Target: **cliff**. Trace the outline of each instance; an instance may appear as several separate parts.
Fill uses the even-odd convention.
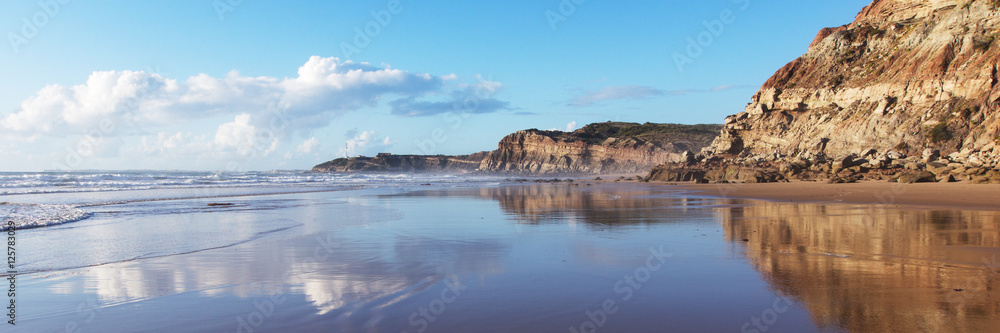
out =
[[[783,173],[792,178],[802,170],[813,174],[805,176],[837,178],[839,170],[857,166],[856,173],[885,169],[875,179],[904,172],[932,171],[936,176],[933,180],[961,180],[1000,181],[994,170],[1000,163],[1000,114],[997,110],[1000,93],[996,68],[1000,61],[998,0],[877,0],[862,10],[852,24],[821,30],[804,55],[783,67],[766,81],[743,112],[726,118],[722,133],[704,153],[703,159],[717,156],[732,164],[786,168]]]
[[[652,167],[663,163],[686,160],[684,151],[697,151],[709,145],[721,129],[721,125],[691,125],[607,122],[591,124],[570,133],[555,131],[528,130],[516,132],[502,139],[496,150],[489,153],[479,166],[480,171],[498,173],[546,174],[572,173],[579,174],[596,174],[648,172]]]
[[[596,174],[619,173],[646,173],[655,165],[673,161],[685,161],[694,156],[690,151],[698,151],[709,145],[722,129],[722,125],[691,125],[607,122],[588,125],[573,132],[529,130],[519,131],[502,139],[495,151],[458,156],[383,155],[372,157],[341,158],[315,166],[312,172],[431,172],[456,173],[473,172],[503,174]]]
[[[477,154],[454,156],[437,155],[433,156],[409,155],[381,155],[374,157],[360,157],[336,159],[316,166],[311,170],[315,172],[388,172],[411,173],[462,173],[476,170],[486,153],[482,152]]]
[[[1000,16],[991,1],[942,0],[928,1],[902,0],[879,0],[866,7],[850,25],[821,31],[807,53],[781,69],[763,85],[744,112],[726,119],[726,128],[713,145],[714,153],[745,155],[775,155],[825,154],[836,158],[871,148],[882,152],[893,151],[913,155],[927,148],[940,149],[945,156],[958,151],[966,160],[975,157],[992,165],[998,164],[998,115],[996,108],[1000,95],[997,85],[997,66],[1000,49],[994,46],[994,39],[1000,28]]]

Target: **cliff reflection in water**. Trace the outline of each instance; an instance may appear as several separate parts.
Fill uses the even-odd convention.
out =
[[[854,332],[995,331],[1000,328],[1000,296],[993,273],[1000,270],[1000,216],[999,212],[903,210],[842,205],[798,204],[760,202],[753,205],[717,209],[728,240],[745,244],[747,257],[767,282],[780,293],[795,298],[809,310],[818,326],[839,328]]]
[[[580,222],[588,227],[600,229],[608,227],[652,224],[668,222],[680,222],[713,218],[711,209],[720,203],[720,199],[690,198],[676,195],[676,191],[666,190],[661,186],[640,187],[636,186],[619,187],[606,185],[589,186],[564,183],[562,184],[548,184],[420,191],[411,193],[406,195],[426,197],[468,197],[496,201],[504,212],[510,215],[514,222],[524,224],[563,223],[567,220],[571,223]]]

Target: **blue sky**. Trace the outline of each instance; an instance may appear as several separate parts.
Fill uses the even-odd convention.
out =
[[[257,0],[95,1],[58,0],[24,1],[0,0],[0,31],[5,36],[0,53],[0,171],[37,171],[51,169],[151,169],[238,170],[302,169],[339,156],[377,153],[460,154],[492,149],[503,136],[517,130],[532,128],[566,130],[601,121],[720,123],[726,115],[740,112],[757,88],[781,66],[802,54],[820,28],[848,24],[869,0],[773,1],[740,0],[611,2],[590,0],[502,1],[309,1],[287,2]],[[679,69],[677,55],[690,59]]]

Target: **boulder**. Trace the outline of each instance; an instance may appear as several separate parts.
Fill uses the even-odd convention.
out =
[[[925,163],[932,162],[937,160],[941,158],[940,152],[939,150],[931,149],[925,149],[922,154],[922,159]]]
[[[926,171],[921,172],[909,172],[900,174],[897,178],[899,183],[915,183],[934,182],[938,181],[934,174]]]

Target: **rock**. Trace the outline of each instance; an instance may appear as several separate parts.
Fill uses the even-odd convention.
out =
[[[1000,184],[1000,179],[997,179],[986,176],[974,176],[969,182],[972,184]]]
[[[784,175],[789,176],[795,175],[802,172],[802,168],[794,164],[788,163],[784,163],[786,164],[782,164],[779,168],[779,172]]]
[[[936,182],[937,180],[934,174],[926,171],[921,172],[913,172],[900,174],[897,178],[899,183],[915,183],[932,182]]]
[[[939,0],[928,1],[906,0],[882,0],[871,2],[851,23],[835,29],[825,29],[817,35],[804,54],[776,71],[760,88],[743,111],[727,118],[721,134],[711,145],[715,153],[738,156],[795,155],[805,152],[840,157],[854,152],[863,158],[872,150],[884,152],[893,160],[929,149],[932,153],[918,160],[929,162],[941,159],[940,151],[949,152],[976,147],[984,152],[979,158],[987,166],[995,166],[1000,160],[1000,149],[982,150],[995,134],[1000,112],[996,106],[1000,93],[995,88],[998,77],[993,70],[1000,56],[1000,47],[989,43],[995,32],[1000,30],[1000,20],[995,1]],[[964,160],[957,155],[948,155],[951,161]]]
[[[939,176],[949,174],[955,169],[943,163],[931,162],[926,165],[926,170]]]
[[[973,155],[968,158],[968,165],[970,165],[976,167],[983,167],[985,163],[977,156]]]
[[[953,176],[949,174],[942,176],[939,181],[939,182],[944,183],[956,182],[957,181],[954,176]]]
[[[911,170],[921,170],[925,169],[926,164],[917,162],[907,162],[902,166],[905,168]]]
[[[886,154],[886,155],[889,159],[894,160],[899,160],[903,159],[907,157],[905,154],[895,151],[891,151]]]
[[[929,149],[925,149],[922,154],[922,160],[926,163],[935,161],[939,159],[941,155],[939,150]]]
[[[478,168],[480,163],[487,153],[482,152],[474,154],[454,156],[436,155],[432,156],[418,155],[398,155],[380,154],[375,157],[358,157],[337,159],[315,166],[311,172],[371,172],[440,173],[444,172],[451,173],[462,173],[474,171]]]
[[[722,129],[722,125],[692,125],[610,122],[591,124],[572,132],[532,130],[518,131],[503,138],[496,149],[483,158],[478,168],[480,172],[497,173],[540,174],[597,174],[646,172],[658,165],[674,162],[695,162],[696,158],[693,152],[708,146]]]
[[[981,168],[977,168],[973,167],[975,168],[970,168],[966,169],[965,174],[968,175],[972,176],[984,174],[985,170]]]
[[[861,177],[856,175],[849,175],[843,176],[839,175],[833,177],[829,179],[827,183],[831,184],[854,183],[855,183],[862,178]]]
[[[874,156],[877,152],[877,150],[873,148],[866,148],[868,149],[864,149],[858,154],[857,155],[862,158],[866,158],[872,156]]]
[[[694,154],[690,151],[684,151],[682,154],[682,160],[687,163],[693,163],[697,161],[697,160]]]

